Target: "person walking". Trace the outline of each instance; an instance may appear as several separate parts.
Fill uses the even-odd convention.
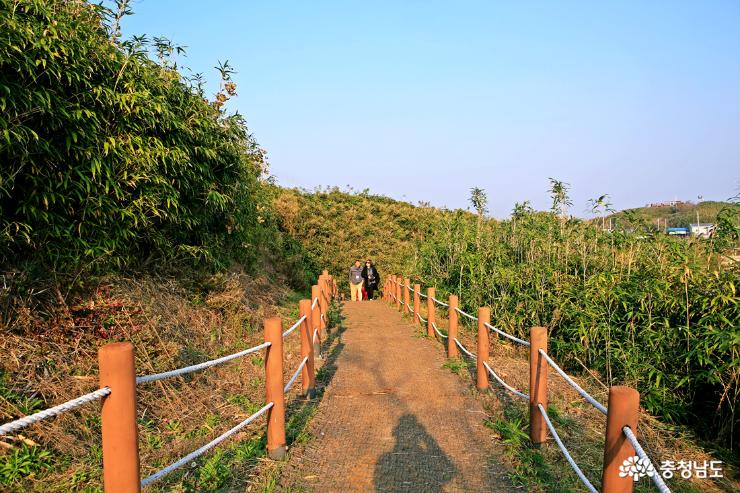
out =
[[[365,287],[367,294],[367,299],[372,300],[375,290],[377,290],[380,282],[380,275],[372,262],[369,258],[365,264],[362,270],[362,275],[364,282]]]
[[[363,270],[360,260],[356,260],[354,264],[349,271],[349,280],[351,291],[351,301],[361,301],[362,299],[363,276],[362,275]]]

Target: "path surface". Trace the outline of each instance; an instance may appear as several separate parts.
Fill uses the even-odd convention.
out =
[[[440,345],[414,335],[419,332],[396,311],[381,301],[345,303],[344,312],[346,329],[342,335],[341,352],[336,360],[336,372],[327,387],[317,413],[309,427],[310,438],[305,444],[294,447],[283,469],[277,491],[289,492],[443,492],[514,491],[503,468],[496,459],[502,453],[499,445],[494,442],[493,433],[483,425],[484,411],[458,376],[443,368],[444,356]]]

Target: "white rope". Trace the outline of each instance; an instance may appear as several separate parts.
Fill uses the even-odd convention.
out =
[[[656,469],[638,441],[632,430],[627,426],[623,427],[623,432],[632,445],[640,459],[644,461],[650,462],[651,466],[653,466],[654,474],[650,477],[655,485],[661,493],[671,493],[671,491],[662,479],[660,472]]]
[[[288,392],[306,364],[308,360],[308,356],[306,356],[301,362],[296,371],[292,376],[285,386],[284,389],[284,393]]]
[[[445,307],[449,307],[449,305],[448,304],[441,301],[433,297],[432,296],[432,300],[437,303]]]
[[[315,343],[317,341],[318,337],[318,328],[315,328],[313,333],[313,337],[312,341]]]
[[[483,362],[483,364],[489,373],[493,376],[495,380],[505,388],[516,395],[526,400],[529,400],[529,396],[517,390],[509,385],[500,378],[493,370],[488,364],[487,362]]]
[[[434,322],[432,322],[433,329],[435,330],[438,335],[439,336],[443,338],[447,338],[447,336],[442,334],[439,330]]]
[[[58,405],[18,419],[4,424],[0,428],[0,436],[22,429],[32,424],[63,413],[69,411],[82,405],[99,399],[109,395],[112,391],[107,387],[92,392],[81,396]]]
[[[141,481],[141,486],[144,487],[160,479],[178,468],[183,466],[236,433],[249,424],[272,407],[274,404],[270,402],[255,413],[234,427],[210,442],[165,468]]]
[[[304,315],[291,327],[282,333],[283,338],[287,337],[287,336],[300,326],[307,318],[307,317],[308,316]]]
[[[271,346],[271,342],[269,341],[237,353],[202,363],[182,368],[161,373],[144,376],[140,376],[136,377],[136,383],[141,384],[156,381],[181,375],[189,373],[227,362],[232,360]]]
[[[537,403],[537,406],[557,444],[571,466],[587,489],[592,493],[599,493],[598,491],[587,478],[571,456],[558,435],[547,414],[542,404]]]
[[[311,307],[312,310],[315,309],[319,301],[319,299],[317,296],[315,299],[314,297]]]
[[[419,291],[418,293],[420,297],[424,298],[424,299],[428,298],[428,296],[424,294]]]
[[[456,307],[455,310],[462,315],[476,321],[478,320],[478,317],[476,317],[465,312]]]
[[[406,305],[407,304],[403,301],[400,301],[401,306],[402,305]]]
[[[520,339],[497,328],[493,326],[488,323],[484,323],[485,326],[491,330],[513,341],[525,346],[530,346],[530,342]]]
[[[469,351],[461,344],[457,338],[452,339],[454,340],[456,344],[460,349],[462,351],[470,357],[475,360],[478,357],[476,355]]]
[[[421,321],[424,323],[427,323],[427,320],[422,317],[420,313],[417,312],[416,314],[420,320]]]
[[[539,349],[539,352],[544,358],[565,380],[569,384],[587,401],[603,414],[607,416],[607,408],[604,406],[589,394],[582,388],[553,361],[543,349]]]

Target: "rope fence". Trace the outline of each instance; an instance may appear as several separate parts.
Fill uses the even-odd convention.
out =
[[[635,450],[639,458],[643,461],[648,462],[655,472],[650,478],[661,493],[670,493],[670,489],[668,488],[660,474],[654,466],[651,460],[647,455],[629,426],[623,426],[622,431]]]
[[[529,400],[529,395],[523,393],[519,391],[513,387],[509,385],[502,379],[497,375],[487,362],[483,362],[483,364],[486,369],[495,380],[506,389],[512,393],[526,400]]]
[[[281,319],[276,317],[264,321],[265,339],[263,343],[229,355],[169,371],[136,377],[133,345],[129,343],[113,343],[103,346],[99,352],[99,375],[101,388],[45,410],[0,425],[0,436],[20,430],[30,425],[72,410],[87,403],[101,399],[101,431],[103,458],[103,483],[105,493],[120,493],[136,491],[159,480],[195,459],[237,433],[267,412],[267,450],[269,458],[278,459],[284,456],[286,448],[285,417],[285,396],[303,372],[302,387],[306,396],[313,397],[315,374],[313,360],[316,356],[315,347],[319,351],[322,331],[327,325],[329,303],[337,294],[337,286],[333,278],[325,270],[312,289],[312,298],[299,301],[300,318],[284,332]],[[266,405],[231,429],[168,466],[141,480],[138,441],[136,386],[185,375],[219,365],[261,350],[265,350],[265,379]],[[301,362],[286,384],[283,386],[283,364],[284,360],[283,339],[300,328],[301,334]]]
[[[476,386],[480,391],[490,388],[489,376],[507,391],[524,400],[529,402],[529,434],[532,444],[537,445],[545,443],[549,433],[580,481],[590,493],[599,492],[575,461],[556,430],[547,412],[548,368],[553,368],[576,392],[599,412],[607,417],[601,486],[604,493],[619,492],[632,492],[634,480],[631,476],[620,475],[619,467],[629,458],[636,454],[643,463],[648,464],[655,470],[649,458],[640,445],[633,431],[639,417],[639,395],[636,390],[622,386],[614,386],[609,388],[609,407],[603,405],[586,391],[547,354],[547,330],[543,327],[530,328],[529,340],[522,339],[494,326],[490,320],[490,309],[481,307],[477,317],[459,308],[457,295],[450,295],[448,302],[438,299],[435,294],[435,288],[429,287],[426,295],[421,293],[420,284],[412,287],[410,279],[392,275],[387,277],[384,292],[384,299],[396,305],[402,313],[412,313],[415,323],[426,325],[428,337],[436,336],[446,346],[447,358],[453,358],[462,355],[476,362]],[[500,336],[521,346],[529,347],[529,393],[524,393],[505,382],[493,369],[489,361],[489,347],[491,334]],[[459,316],[478,322],[478,355],[467,349],[458,337]],[[447,308],[448,327],[446,335],[442,333],[437,323],[435,311],[436,306]],[[661,493],[671,493],[659,473],[655,472],[650,478]],[[419,311],[421,298],[427,299],[427,319],[423,318]],[[410,297],[413,293],[414,307],[410,307]]]
[[[65,413],[90,402],[96,401],[110,394],[111,390],[105,387],[73,399],[58,405],[22,418],[3,424],[0,428],[0,436],[15,432],[40,421]]]
[[[177,469],[187,464],[201,455],[235,434],[272,408],[274,403],[270,402],[255,413],[237,425],[213,440],[170,465],[151,475],[141,481],[141,486],[144,487],[158,480],[163,478]]]
[[[599,493],[588,479],[572,457],[560,438],[542,404],[538,403],[537,407],[546,424],[558,446],[573,470],[575,471],[578,477],[587,489],[592,493]]]
[[[603,414],[605,415],[609,414],[607,408],[600,403],[583,389],[552,360],[541,348],[538,352],[548,363],[552,367],[561,375],[566,382],[570,385],[588,402]]]
[[[285,338],[286,337],[295,330],[307,319],[307,315],[305,315],[300,318],[299,318],[297,322],[283,333],[283,337]]]
[[[296,380],[305,366],[308,360],[308,357],[304,357],[304,358],[299,365],[297,369],[284,387],[283,391],[286,393],[289,391]]]
[[[269,347],[271,344],[269,341],[264,343],[230,355],[193,365],[165,372],[149,375],[136,377],[136,385],[153,382],[183,375],[209,368],[247,355]]]

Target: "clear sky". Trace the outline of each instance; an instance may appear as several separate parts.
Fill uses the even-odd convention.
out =
[[[181,63],[208,77],[210,92],[216,92],[216,61],[228,59],[235,68],[239,95],[228,106],[243,113],[259,143],[269,151],[272,172],[284,186],[348,185],[416,203],[422,199],[438,206],[467,207],[470,187],[479,186],[488,192],[492,216],[508,216],[514,203],[530,199],[536,208],[549,208],[548,176],[571,183],[574,214],[583,216],[587,199],[609,192],[617,209],[668,199],[726,199],[736,193],[740,179],[740,1],[463,1],[207,1],[133,0],[135,14],[123,22],[124,35],[162,35],[189,48]]]

